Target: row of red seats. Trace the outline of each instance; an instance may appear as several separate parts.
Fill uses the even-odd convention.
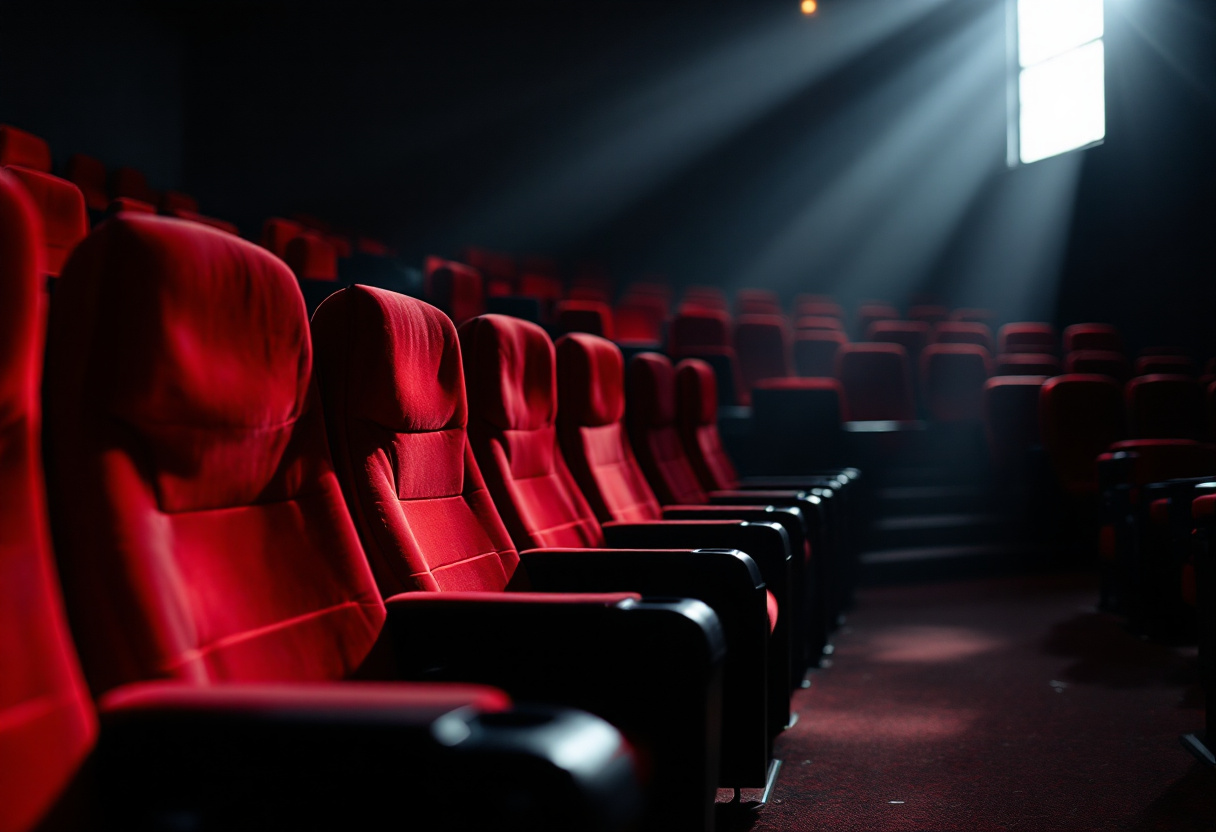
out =
[[[709,823],[720,760],[723,785],[764,785],[773,736],[786,721],[793,676],[813,660],[839,597],[827,592],[832,544],[823,527],[844,517],[825,506],[856,472],[807,479],[816,489],[719,493],[732,505],[713,507],[710,491],[684,495],[693,505],[663,511],[625,442],[623,360],[615,345],[592,336],[569,336],[555,350],[544,331],[508,317],[468,321],[464,362],[451,323],[431,308],[398,294],[361,287],[344,290],[320,306],[313,327],[322,408],[313,399],[305,309],[287,269],[267,252],[197,224],[124,213],[105,222],[79,247],[56,290],[49,349],[50,489],[55,541],[86,676],[103,712],[102,740],[144,727],[143,705],[174,727],[211,725],[214,701],[197,690],[219,683],[338,680],[359,673],[398,679],[442,667],[445,678],[502,685],[529,698],[563,701],[610,717],[649,753],[654,778],[646,818],[656,828],[703,828]],[[56,799],[64,774],[94,741],[90,700],[68,672],[49,685],[85,722],[67,748],[44,731],[30,735],[47,749],[29,777],[41,785],[22,811],[37,812]],[[9,271],[34,286],[40,277],[37,213],[20,184],[4,178],[27,259]],[[293,700],[294,692],[241,690],[232,711],[248,722],[251,709],[283,714],[282,696],[342,722],[350,700]],[[188,782],[166,783],[154,811],[219,812]],[[9,704],[19,709],[45,680],[45,655],[34,651]],[[129,789],[106,780],[110,811],[144,811]],[[716,711],[720,633],[727,647],[721,728]],[[480,637],[486,629],[512,631],[524,641],[515,651]],[[169,676],[169,706],[139,686]],[[546,545],[579,546],[579,550],[521,552],[536,533]],[[378,652],[385,620],[393,635],[395,662]],[[669,604],[643,601],[637,593],[706,599]],[[600,547],[615,535],[637,546],[610,555]],[[328,421],[336,481],[320,429],[322,411]],[[62,626],[49,627],[70,669]],[[702,418],[690,449],[707,447]],[[596,774],[618,784],[622,764]],[[113,704],[125,694],[141,703],[127,710]],[[465,404],[465,372],[476,403]],[[572,519],[553,519],[563,505]]]

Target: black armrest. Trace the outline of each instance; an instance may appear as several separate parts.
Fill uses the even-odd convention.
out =
[[[580,602],[579,596],[529,593],[445,593],[415,592],[387,598],[388,624],[399,671],[407,678],[484,683],[503,688],[515,697],[581,708],[609,720],[648,751],[653,768],[653,785],[645,812],[647,828],[681,828],[710,826],[718,780],[722,674],[726,643],[719,619],[705,603],[689,599],[670,602],[619,601],[593,596],[590,603]]]
[[[333,829],[398,825],[403,817],[425,829],[548,828],[631,829],[643,803],[626,743],[618,731],[601,719],[581,711],[535,706],[513,707],[502,691],[475,686],[345,683],[324,684],[192,686],[173,681],[130,685],[107,694],[100,704],[102,731],[96,757],[106,823],[126,829]],[[572,742],[581,750],[576,758],[565,752]]]
[[[519,553],[533,590],[560,592],[636,591],[653,600],[661,596],[692,597],[709,605],[720,618],[727,643],[727,655],[724,673],[722,759],[721,785],[725,787],[763,787],[771,754],[770,733],[767,716],[767,672],[770,635],[765,584],[753,559],[739,551],[727,549],[593,549],[536,549]]]

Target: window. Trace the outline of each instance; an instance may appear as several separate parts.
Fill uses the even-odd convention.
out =
[[[1009,0],[1011,43],[1009,165],[1025,164],[1102,142],[1105,135],[1104,14],[1103,0]]]

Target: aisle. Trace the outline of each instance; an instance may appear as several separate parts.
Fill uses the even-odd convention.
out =
[[[1088,578],[1041,576],[864,590],[847,628],[838,635],[834,667],[815,675],[813,686],[796,698],[801,720],[779,740],[778,754],[786,762],[770,805],[754,815],[723,813],[724,830],[960,830],[1024,830],[1034,832],[1057,830],[1204,830],[1216,829],[1216,774],[1197,763],[1179,747],[1179,734],[1200,727],[1202,718],[1194,649],[1170,649],[1127,636],[1114,619],[1092,611],[1097,592]]]

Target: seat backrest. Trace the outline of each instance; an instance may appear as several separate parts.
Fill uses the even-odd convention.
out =
[[[1058,355],[1058,347],[1055,329],[1050,324],[1035,322],[1012,322],[1001,327],[998,334],[998,353],[1030,353]]]
[[[893,420],[898,422],[916,419],[908,357],[904,347],[898,344],[862,342],[842,345],[837,353],[835,374],[844,391],[846,409],[851,420],[860,421]]]
[[[555,309],[555,326],[560,333],[573,332],[585,332],[614,340],[615,330],[612,310],[607,303],[597,300],[587,300],[567,299],[557,303]]]
[[[949,320],[953,322],[967,322],[989,324],[996,320],[996,315],[992,310],[984,308],[958,308],[951,312]]]
[[[912,365],[917,367],[921,352],[929,344],[931,328],[928,322],[919,321],[879,320],[870,324],[866,331],[864,340],[877,343],[891,343],[903,346]]]
[[[643,344],[656,347],[663,340],[663,325],[666,319],[665,302],[658,296],[646,297],[642,295],[630,294],[621,299],[614,311],[614,323],[618,342],[629,344]]]
[[[539,300],[551,302],[560,299],[563,293],[563,286],[560,279],[543,274],[531,273],[524,273],[519,279],[516,291],[521,296],[535,298]]]
[[[700,308],[713,309],[728,312],[729,308],[729,303],[725,292],[716,286],[691,285],[685,288],[682,298],[682,305],[696,306]]]
[[[744,386],[748,391],[763,379],[788,377],[793,375],[792,356],[792,338],[786,317],[781,314],[746,315],[738,317],[734,331],[734,345]]]
[[[796,319],[795,324],[795,329],[799,331],[808,330],[832,330],[844,332],[844,326],[842,321],[838,318],[826,316],[801,316]]]
[[[160,196],[158,207],[161,214],[175,216],[182,212],[197,214],[199,210],[198,200],[189,194],[173,190],[165,190]]]
[[[1153,374],[1134,378],[1127,383],[1125,393],[1131,436],[1141,438],[1198,440],[1204,436],[1204,411],[1203,390],[1193,377],[1181,375]]]
[[[56,289],[49,335],[47,390],[51,516],[68,604],[86,673],[95,694],[129,681],[170,677],[198,684],[225,681],[330,680],[345,677],[361,665],[377,637],[386,613],[333,471],[317,394],[311,382],[312,354],[303,300],[295,278],[280,260],[252,243],[198,224],[137,213],[109,219],[78,247]]]
[[[708,503],[708,497],[686,453],[676,426],[676,380],[674,367],[666,356],[652,352],[635,355],[628,365],[626,380],[626,424],[630,443],[638,463],[660,503],[666,505],[691,505]]]
[[[1196,376],[1196,365],[1193,359],[1188,356],[1178,355],[1161,355],[1159,356],[1142,356],[1136,360],[1134,367],[1134,376],[1157,375],[1179,375]]]
[[[623,356],[618,348],[608,340],[585,334],[573,333],[561,337],[556,343],[558,402],[558,436],[563,455],[575,481],[600,522],[656,520],[661,517],[660,505],[636,461],[623,424],[625,401]]]
[[[16,177],[0,169],[0,494],[0,628],[0,773],[0,829],[20,831],[35,828],[67,786],[91,748],[96,731],[94,714],[67,628],[52,551],[45,504],[40,435],[41,419],[40,396],[47,296],[43,289],[44,257],[39,213]]]
[[[741,289],[735,294],[736,310],[739,315],[755,314],[770,315],[783,315],[783,311],[779,296],[775,291],[762,289]]]
[[[900,313],[894,306],[884,303],[864,303],[858,307],[858,332],[864,337],[872,323],[883,320],[900,320]]]
[[[831,317],[843,321],[845,317],[844,309],[840,304],[820,296],[806,295],[800,295],[795,303],[795,314],[799,317]]]
[[[933,343],[952,343],[975,344],[984,347],[990,354],[994,348],[994,340],[990,329],[987,325],[978,322],[944,321],[935,326],[932,336]]]
[[[52,157],[49,145],[44,139],[26,131],[7,125],[0,125],[0,166],[18,166],[50,174],[52,168]]]
[[[797,374],[804,377],[835,377],[836,355],[842,345],[848,343],[848,339],[843,331],[829,330],[807,330],[796,332],[793,348],[794,363]]]
[[[481,273],[474,267],[455,262],[438,260],[431,264],[428,273],[428,279],[430,290],[429,301],[444,312],[458,325],[471,318],[484,313],[485,309],[485,290]]]
[[[107,173],[103,161],[84,154],[73,154],[66,163],[65,177],[80,189],[85,200],[88,210],[100,212],[106,209],[110,201],[106,187]]]
[[[673,357],[697,352],[701,347],[731,347],[731,323],[729,314],[723,309],[710,309],[693,306],[682,306],[671,323],[668,342],[668,351]]]
[[[997,376],[985,382],[983,392],[983,417],[991,458],[998,473],[1007,471],[1025,459],[1027,451],[1041,442],[1039,407],[1040,393],[1047,376]]]
[[[932,325],[949,320],[950,311],[947,307],[934,304],[922,304],[909,307],[907,317],[909,321],[919,321]]]
[[[1049,379],[1042,387],[1040,399],[1040,421],[1043,444],[1061,486],[1071,493],[1079,495],[1096,493],[1098,488],[1096,458],[1125,435],[1122,386],[1106,376],[1082,374],[1068,374]]]
[[[1120,382],[1126,381],[1130,375],[1130,366],[1126,357],[1120,352],[1101,350],[1078,350],[1067,353],[1063,372],[1106,375]]]
[[[929,414],[934,419],[947,422],[976,421],[982,419],[984,386],[990,375],[990,360],[986,348],[975,344],[933,344],[926,348],[921,356],[920,368],[924,401]]]
[[[305,231],[288,242],[284,259],[295,275],[301,280],[334,281],[338,280],[337,257],[333,247],[322,235],[312,231]]]
[[[1063,335],[1063,349],[1066,354],[1078,350],[1100,350],[1121,353],[1123,349],[1123,341],[1118,328],[1110,324],[1094,323],[1072,324],[1065,328]]]
[[[312,322],[317,374],[336,471],[380,590],[385,597],[408,591],[501,591],[506,587],[519,561],[467,444],[465,382],[456,330],[450,319],[435,307],[396,292],[356,285],[334,294],[317,309]]]
[[[88,218],[84,199],[79,189],[69,181],[28,168],[14,167],[8,169],[25,188],[40,214],[44,247],[43,267],[48,276],[58,276],[72,251],[88,233]]]
[[[676,426],[688,459],[703,489],[707,492],[734,489],[739,485],[738,474],[722,442],[717,423],[718,404],[715,373],[708,364],[698,359],[684,359],[676,365]]]
[[[556,361],[554,345],[542,328],[530,322],[502,315],[485,315],[467,321],[459,329],[469,409],[468,432],[470,445],[494,502],[517,549],[553,546],[596,547],[605,545],[600,525],[568,469],[557,440],[557,410]]]
[[[155,190],[150,187],[144,174],[137,169],[130,167],[119,167],[112,172],[110,192],[112,197],[125,197],[135,199],[155,205],[158,201],[158,196]]]
[[[1116,442],[1108,450],[1113,453],[1126,452],[1134,454],[1136,458],[1131,471],[1132,484],[1141,486],[1171,479],[1181,479],[1216,475],[1216,446],[1187,439],[1136,439]]]
[[[1054,376],[1060,374],[1060,361],[1054,356],[1049,354],[1033,353],[1001,353],[996,358],[994,375],[1002,376],[1007,375],[1035,375]]]

